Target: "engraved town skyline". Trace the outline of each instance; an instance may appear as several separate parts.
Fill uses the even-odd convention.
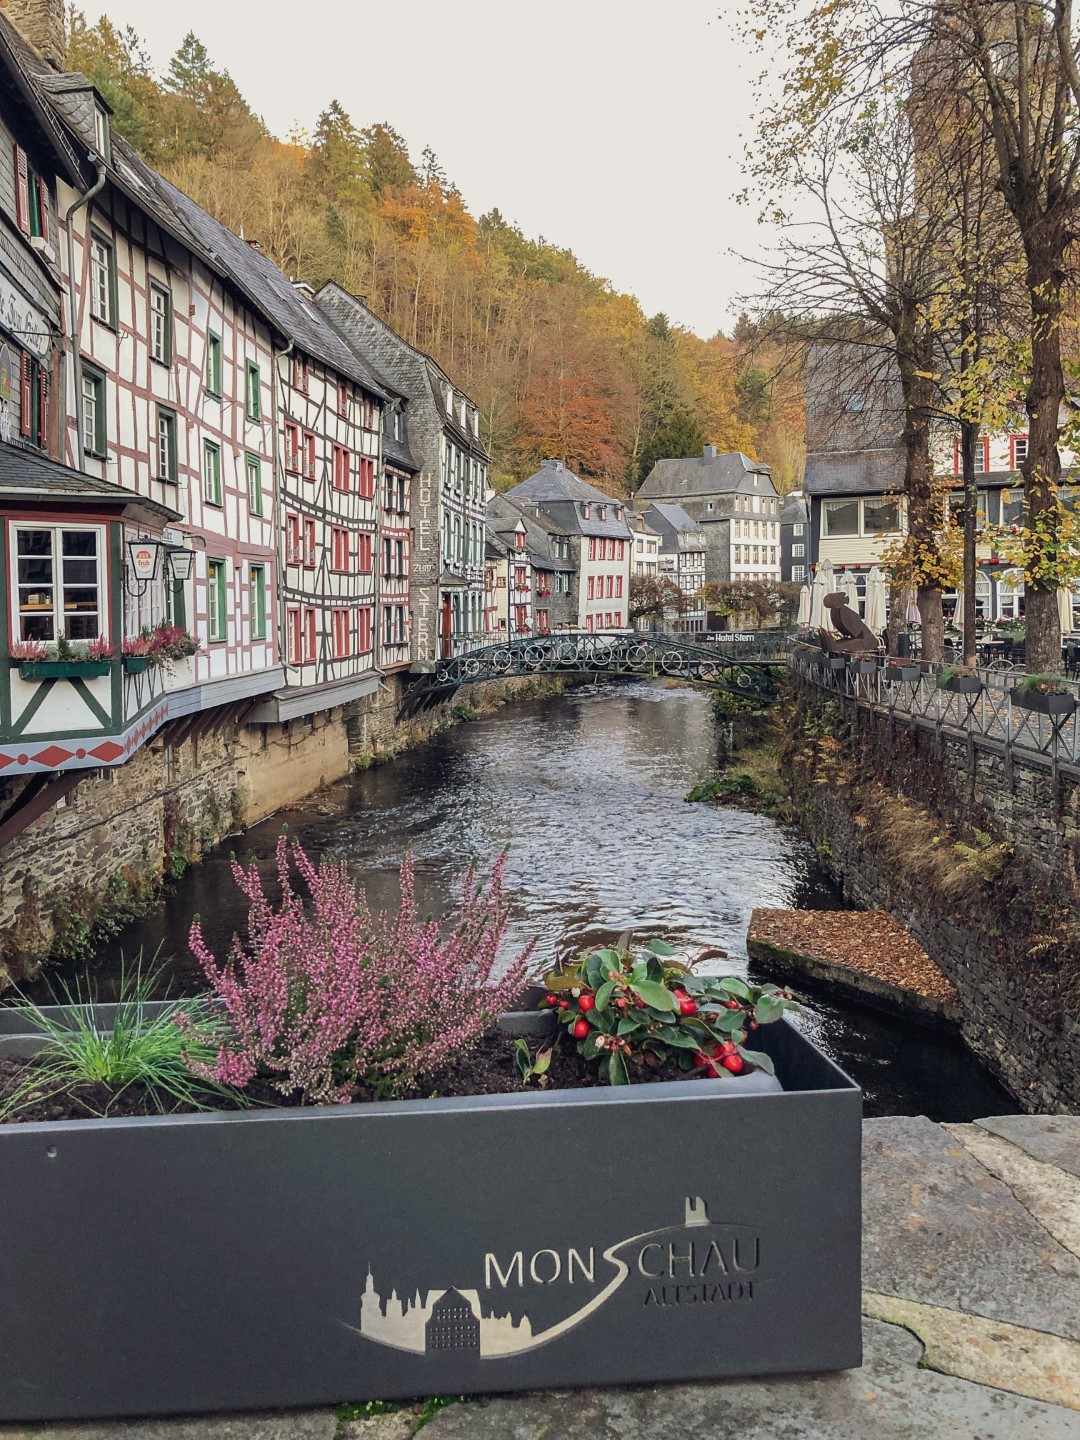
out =
[[[655,1242],[656,1238],[686,1229],[715,1228],[702,1197],[686,1197],[682,1224],[658,1228],[617,1242],[603,1251],[603,1257],[617,1272],[602,1290],[564,1319],[544,1330],[535,1333],[528,1314],[515,1321],[509,1309],[502,1313],[489,1301],[485,1304],[476,1288],[434,1288],[422,1293],[418,1287],[411,1298],[399,1297],[395,1287],[385,1300],[377,1289],[370,1265],[361,1301],[359,1333],[376,1343],[418,1354],[450,1349],[474,1351],[482,1358],[496,1358],[531,1351],[574,1328],[598,1309],[621,1287],[630,1274],[630,1265],[616,1253],[637,1242]],[[572,1249],[568,1259],[571,1283],[575,1256],[583,1279],[593,1280],[592,1250],[587,1261]],[[489,1254],[486,1267],[489,1284],[492,1271],[504,1286],[515,1268],[513,1260],[503,1271]],[[520,1252],[515,1258],[519,1283],[523,1273]],[[539,1255],[559,1257],[552,1251],[540,1251]],[[709,1249],[719,1254],[716,1240]]]

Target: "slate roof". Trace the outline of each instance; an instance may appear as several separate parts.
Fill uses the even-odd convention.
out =
[[[903,452],[895,447],[845,452],[820,452],[807,455],[803,492],[808,496],[885,493],[902,489],[905,470]]]
[[[546,459],[539,470],[506,493],[511,498],[537,502],[567,500],[591,502],[610,505],[624,504],[584,481],[558,461]]]
[[[381,320],[362,301],[331,280],[320,289],[315,299],[318,310],[329,317],[336,328],[354,348],[359,348],[405,398],[416,400],[427,398],[433,403],[443,426],[463,448],[486,461],[491,459],[480,438],[470,432],[446,406],[445,391],[448,386],[457,394],[464,394],[460,387],[456,386],[432,357],[408,343]]]
[[[542,506],[549,520],[560,534],[578,534],[627,540],[633,537],[626,520],[627,501],[611,496],[582,480],[558,461],[545,460],[539,471],[507,492],[506,499],[529,510]],[[581,513],[582,503],[589,503],[592,511],[587,519]],[[606,519],[599,518],[599,506],[606,506]]]
[[[779,512],[779,521],[780,525],[806,523],[808,519],[807,507],[801,495],[797,492],[792,492],[784,500]]]
[[[398,393],[342,335],[310,298],[301,292],[267,256],[231,231],[165,179],[154,174],[157,186],[224,272],[253,300],[257,309],[310,357],[318,359],[380,399],[396,398]]]
[[[0,52],[6,60],[10,82],[24,105],[31,111],[44,139],[66,178],[76,184],[82,184],[82,166],[66,135],[49,106],[44,101],[35,83],[38,66],[42,63],[8,19],[0,11]]]
[[[676,533],[692,533],[699,534],[703,533],[701,525],[696,521],[680,506],[673,503],[655,502],[648,508],[662,518]]]
[[[15,498],[50,500],[69,502],[83,501],[101,504],[138,507],[163,524],[178,521],[182,518],[179,512],[110,481],[79,472],[46,457],[12,444],[0,443],[0,493]]]
[[[761,485],[754,485],[754,475],[768,479],[768,488],[772,489],[771,472],[767,464],[752,460],[742,452],[733,452],[713,456],[705,455],[689,458],[658,460],[636,494],[641,498],[649,500],[705,497],[741,491],[761,491]]]
[[[414,474],[419,473],[421,467],[412,454],[407,444],[383,433],[382,446],[384,459],[399,468],[407,470]]]

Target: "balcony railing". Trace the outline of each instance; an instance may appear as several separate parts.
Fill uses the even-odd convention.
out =
[[[1024,679],[1024,672],[979,667],[976,672],[982,688],[976,693],[960,693],[938,686],[939,667],[916,661],[905,662],[911,679],[900,679],[902,662],[895,665],[876,664],[872,670],[860,670],[856,664],[831,658],[814,645],[796,644],[791,647],[788,666],[799,680],[881,714],[925,728],[984,741],[989,748],[1000,747],[1049,762],[1054,767],[1080,765],[1080,708],[1058,715],[1043,713],[1013,699],[1013,692]],[[1067,685],[1068,694],[1080,699],[1080,684],[1074,681]]]

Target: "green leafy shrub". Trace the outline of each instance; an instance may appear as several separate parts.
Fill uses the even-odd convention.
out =
[[[597,1062],[613,1086],[650,1078],[650,1072],[668,1063],[707,1076],[737,1075],[749,1068],[774,1073],[769,1055],[744,1047],[751,1031],[780,1019],[786,1011],[797,1008],[790,993],[773,985],[753,986],[736,977],[697,976],[672,947],[659,940],[648,941],[639,957],[630,952],[630,935],[623,935],[614,947],[585,952],[544,976],[548,991],[545,1001],[586,1060]],[[701,959],[719,952],[704,952]]]

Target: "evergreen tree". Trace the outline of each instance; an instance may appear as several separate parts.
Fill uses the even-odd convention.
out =
[[[700,455],[708,437],[698,416],[691,411],[681,407],[673,410],[663,419],[645,445],[640,455],[637,475],[634,490],[640,487],[658,460],[674,458],[688,458]]]
[[[418,177],[409,157],[407,144],[401,135],[387,123],[379,123],[363,129],[360,134],[364,173],[372,193],[377,197],[386,192],[396,192],[418,183]]]

